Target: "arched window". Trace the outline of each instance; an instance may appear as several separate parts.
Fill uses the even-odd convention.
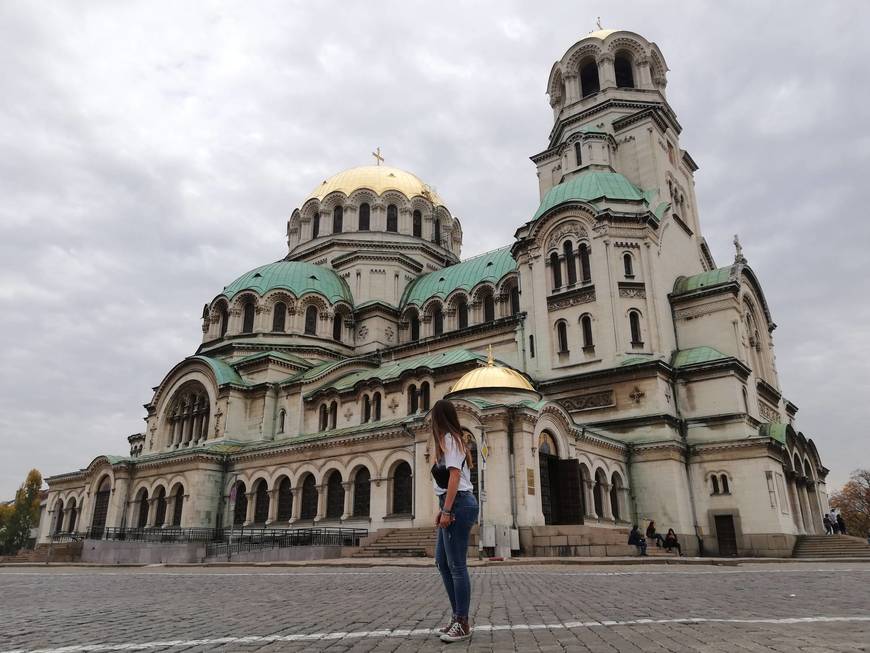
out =
[[[605,498],[604,494],[605,492],[606,478],[603,471],[600,468],[595,475],[595,483],[593,487],[593,498],[596,515],[600,518],[604,517],[603,507]]]
[[[78,510],[77,507],[76,500],[74,497],[70,499],[69,506],[69,520],[68,524],[67,531],[73,533],[76,531],[76,526]]]
[[[370,205],[367,203],[362,203],[359,208],[358,223],[358,231],[368,231],[370,228]]]
[[[284,476],[278,486],[278,498],[277,513],[276,517],[278,521],[288,521],[292,516],[292,503],[293,499],[292,490],[290,479]]]
[[[268,520],[269,508],[269,494],[265,480],[260,480],[256,487],[254,501],[254,523],[259,524],[264,524]]]
[[[285,409],[281,409],[278,414],[277,423],[277,433],[284,433],[285,429],[286,413]]]
[[[309,305],[306,309],[305,314],[305,321],[304,330],[306,335],[316,335],[317,325],[318,311],[317,307],[313,305]]]
[[[226,307],[222,306],[219,310],[220,337],[224,337],[226,335],[228,327],[228,313]]]
[[[334,341],[340,342],[342,341],[343,321],[343,316],[339,313],[335,313],[333,320],[333,330],[332,336]]]
[[[614,62],[615,75],[617,88],[634,88],[633,69],[632,62],[629,56],[625,53],[621,53],[616,55]]]
[[[587,314],[582,316],[580,320],[583,340],[583,350],[590,350],[594,348],[592,329],[592,321],[591,316]]]
[[[483,299],[484,322],[490,322],[494,320],[495,316],[494,299],[491,294],[486,294]]]
[[[156,509],[154,526],[161,527],[165,525],[167,507],[166,492],[165,488],[160,487],[156,494]]]
[[[580,167],[582,164],[582,143],[579,141],[574,144],[575,159],[577,167]]]
[[[549,259],[553,282],[553,289],[558,290],[562,285],[561,263],[560,262],[558,253],[554,252],[550,254]]]
[[[535,344],[534,335],[530,335],[529,338],[529,349],[530,357],[533,358],[535,357]]]
[[[63,532],[64,508],[63,502],[60,500],[58,500],[55,505],[55,513],[56,513],[54,529],[54,533],[59,533]]]
[[[419,408],[419,397],[416,385],[413,384],[408,387],[407,391],[408,409],[408,414],[412,415],[418,412]]]
[[[373,421],[377,422],[381,420],[381,394],[378,392],[374,392],[372,399],[372,405]]]
[[[327,496],[326,517],[330,519],[340,519],[344,510],[344,490],[342,482],[341,475],[337,470],[333,470],[330,474],[327,483]]]
[[[563,245],[563,251],[566,264],[567,274],[567,280],[569,285],[575,284],[577,280],[577,274],[572,241],[566,241]]]
[[[730,494],[729,482],[727,475],[723,474],[720,477],[722,493],[725,494]]]
[[[184,497],[184,490],[183,486],[179,484],[176,488],[174,495],[172,517],[172,527],[180,527],[182,518]]]
[[[463,298],[457,301],[457,323],[459,329],[463,329],[468,327],[468,306],[466,300]]]
[[[620,502],[620,494],[622,490],[622,481],[620,476],[618,473],[614,472],[611,479],[610,498],[611,509],[612,515],[615,520],[619,520],[621,517]]]
[[[564,320],[560,320],[556,325],[558,353],[563,354],[569,352],[567,329],[567,324]]]
[[[433,336],[441,336],[443,333],[443,314],[442,310],[440,306],[436,306],[432,312]]]
[[[395,204],[390,204],[387,208],[387,223],[386,230],[389,232],[398,232],[398,210]]]
[[[285,324],[287,312],[287,305],[283,302],[276,302],[273,308],[273,315],[272,332],[285,332]]]
[[[581,279],[583,283],[587,283],[591,281],[591,276],[590,257],[588,245],[585,243],[581,243],[578,248],[581,271]]]
[[[343,229],[343,206],[336,206],[333,211],[333,234],[341,233]]]
[[[100,483],[95,498],[91,527],[91,531],[94,537],[101,537],[105,526],[111,492],[111,483],[109,477],[104,477]]]
[[[143,489],[140,492],[138,502],[138,506],[137,527],[141,529],[147,526],[149,511],[149,507],[148,494],[147,490]]]
[[[337,425],[337,401],[332,401],[329,408],[329,429],[335,429]]]
[[[421,410],[425,411],[429,410],[430,406],[430,386],[428,382],[422,382],[420,388],[420,406]]]
[[[510,288],[510,312],[511,316],[519,314],[520,310],[520,298],[518,286],[515,285]]]
[[[357,471],[354,477],[353,490],[353,517],[366,517],[370,516],[370,512],[371,478],[369,470],[365,467],[360,467]]]
[[[393,491],[392,514],[400,515],[411,514],[412,510],[412,475],[410,466],[407,462],[401,461],[395,468],[393,474]]]
[[[243,313],[243,320],[242,333],[252,333],[254,328],[255,308],[254,304],[251,301],[244,304]]]
[[[413,236],[418,237],[422,237],[422,213],[418,210],[414,210],[412,216],[412,230]]]
[[[318,494],[315,480],[312,474],[308,474],[305,478],[302,487],[302,501],[300,518],[304,520],[311,520],[315,518],[317,514]]]
[[[205,387],[197,381],[188,381],[175,394],[167,410],[168,420],[168,431],[167,446],[186,446],[208,438],[209,408],[210,402]]]
[[[719,494],[720,492],[718,477],[714,474],[711,478],[712,490],[712,494]]]
[[[436,218],[434,221],[434,227],[433,242],[441,246],[441,226],[440,219]]]
[[[593,59],[588,61],[580,67],[580,77],[581,93],[584,98],[594,94],[600,91],[600,85],[598,71],[598,66],[596,61]]]
[[[640,315],[638,311],[630,311],[629,316],[631,339],[631,344],[639,346],[643,344],[641,337]]]
[[[362,422],[365,423],[369,422],[371,419],[371,401],[369,395],[364,395],[363,399]]]
[[[320,215],[319,210],[313,214],[312,221],[312,238],[316,238],[319,236],[320,220]]]
[[[632,255],[626,252],[623,256],[624,272],[624,276],[627,278],[634,278],[633,267],[633,262]]]
[[[319,422],[318,424],[320,432],[328,429],[328,408],[325,403],[320,405],[319,412]]]
[[[419,318],[415,312],[410,318],[410,340],[414,342],[418,341],[420,337],[420,325]]]

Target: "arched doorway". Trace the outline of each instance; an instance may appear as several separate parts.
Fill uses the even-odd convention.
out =
[[[91,527],[91,536],[95,538],[101,538],[105,529],[111,491],[111,483],[109,477],[104,477],[98,486],[94,502],[94,509]]]
[[[240,481],[236,486],[235,499],[233,510],[233,526],[239,526],[244,525],[247,517],[247,502],[246,487],[245,483]]]
[[[265,524],[268,520],[270,499],[266,482],[263,478],[257,483],[254,500],[255,501],[254,510],[254,523],[259,524]]]
[[[302,484],[301,515],[301,520],[312,520],[317,516],[318,502],[318,493],[315,480],[313,475],[308,474],[305,478]]]
[[[335,470],[330,473],[327,483],[327,494],[326,517],[330,519],[341,519],[344,509],[344,489],[340,472]]]
[[[149,510],[148,492],[146,488],[142,488],[139,493],[137,500],[138,511],[136,524],[138,529],[142,529],[146,527],[148,518]]]
[[[539,437],[538,447],[539,461],[541,503],[545,524],[583,524],[579,462],[573,459],[560,459],[555,439],[551,433],[543,431]]]
[[[371,476],[369,470],[365,467],[360,467],[357,471],[354,477],[353,490],[353,517],[370,517]]]
[[[156,493],[156,503],[155,526],[159,528],[164,526],[165,523],[167,507],[166,492],[165,488],[161,486]]]
[[[172,527],[181,527],[184,497],[184,489],[182,485],[178,484],[175,489],[173,496]]]
[[[397,515],[410,515],[412,512],[412,474],[410,465],[406,462],[402,460],[394,469],[393,475],[392,500],[392,514]]]

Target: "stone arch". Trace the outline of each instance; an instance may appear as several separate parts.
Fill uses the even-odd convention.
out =
[[[569,71],[573,74],[580,74],[580,63],[591,57],[597,61],[601,55],[602,49],[598,42],[594,41],[585,43],[581,41],[570,47],[562,59],[563,63],[562,68],[567,71]]]
[[[606,502],[608,502],[607,487],[609,484],[606,469],[602,467],[597,467],[593,473],[592,477],[593,485],[593,498],[595,513],[600,518],[604,517],[607,513],[605,511]]]
[[[413,462],[403,458],[396,458],[387,468],[387,497],[388,515],[410,515],[413,511]]]
[[[546,91],[549,96],[551,106],[555,106],[565,100],[565,90],[561,66],[557,61],[551,70]]]
[[[269,488],[277,488],[279,482],[282,477],[286,477],[292,481],[293,483],[294,477],[289,466],[283,465],[282,466],[272,469],[270,475],[268,476]]]
[[[149,500],[150,496],[147,487],[143,485],[133,494],[136,518],[134,523],[136,528],[144,528],[148,525],[149,511]]]

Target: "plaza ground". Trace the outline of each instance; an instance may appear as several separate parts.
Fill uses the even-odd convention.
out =
[[[435,567],[308,568],[133,568],[29,567],[0,569],[0,651],[137,651],[436,651],[446,647],[429,633],[450,615]],[[783,563],[730,566],[599,566],[553,565],[472,568],[474,637],[469,643],[449,645],[449,650],[490,651],[870,651],[870,565],[858,563]]]

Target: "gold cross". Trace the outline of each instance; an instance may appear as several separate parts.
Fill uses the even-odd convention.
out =
[[[600,16],[598,17],[597,18],[597,26],[598,30],[602,30],[603,29]]]
[[[381,154],[379,146],[374,153],[373,151],[371,156],[374,156],[376,160],[376,165],[380,165],[384,160],[384,159]]]

